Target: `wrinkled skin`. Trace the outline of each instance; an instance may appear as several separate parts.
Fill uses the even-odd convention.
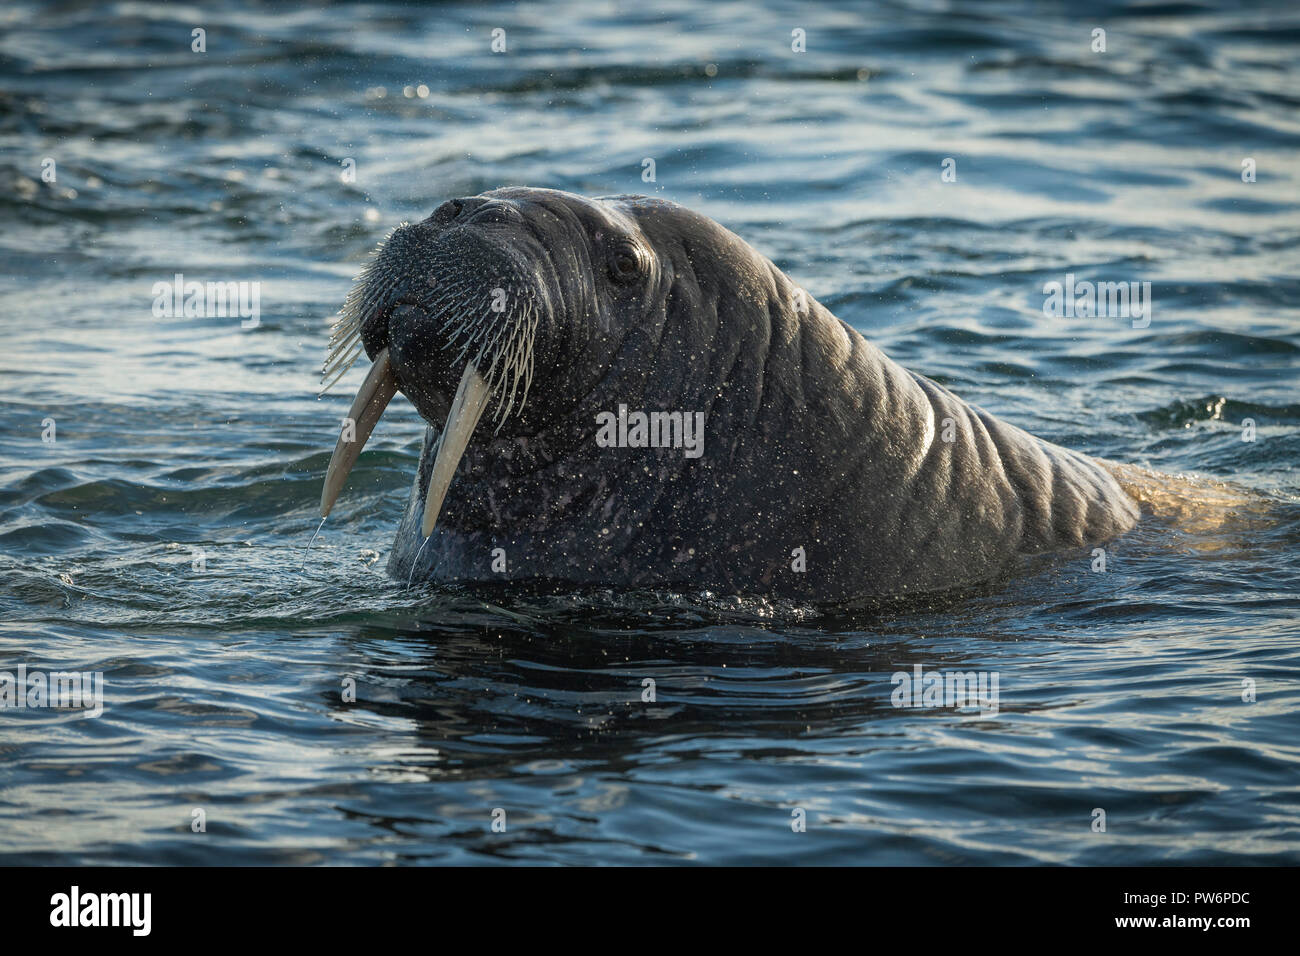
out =
[[[389,346],[398,385],[430,424],[417,478],[388,563],[391,575],[425,581],[547,581],[559,586],[664,587],[830,602],[945,591],[993,579],[1013,568],[1019,555],[1103,543],[1134,526],[1138,508],[1099,461],[1045,442],[966,403],[941,386],[900,367],[796,286],[770,261],[716,222],[669,202],[639,197],[586,198],[552,190],[508,188],[445,203],[427,221],[397,231],[377,261],[394,286],[362,328],[367,354]],[[528,402],[498,421],[486,413],[461,461],[431,539],[421,538],[420,526],[436,439],[466,361],[447,345],[458,320],[436,304],[437,292],[457,282],[485,296],[491,288],[509,287],[511,301],[527,301],[537,319]],[[597,445],[597,414],[629,410],[704,412],[704,454],[689,459],[680,448],[608,448]],[[504,549],[506,572],[492,570],[496,548]],[[519,321],[513,305],[495,320]],[[806,571],[792,569],[802,547]]]

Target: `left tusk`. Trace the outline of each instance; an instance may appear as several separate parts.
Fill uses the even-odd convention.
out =
[[[321,516],[326,518],[332,509],[347,477],[358,458],[375,425],[397,390],[397,381],[391,369],[388,348],[383,348],[378,354],[349,411],[349,417],[355,424],[354,441],[348,442],[340,435],[327,469],[321,499]]]

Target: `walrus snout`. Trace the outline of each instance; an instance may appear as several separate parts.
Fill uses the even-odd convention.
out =
[[[454,370],[436,341],[437,320],[418,304],[400,302],[386,313],[386,327],[384,332],[388,345],[390,359],[399,389],[411,402],[422,417],[431,423],[440,424],[446,415],[451,395],[455,390],[464,365]]]
[[[437,454],[424,503],[423,534],[430,535],[460,460],[484,414],[494,405],[497,432],[516,408],[521,412],[532,384],[539,329],[549,299],[532,265],[536,250],[526,247],[530,238],[517,230],[493,230],[497,235],[485,236],[482,225],[511,224],[511,214],[503,203],[451,201],[418,225],[402,224],[389,235],[349,296],[331,340],[327,371],[344,373],[358,344],[375,361],[353,404],[354,437],[341,436],[328,466],[321,499],[321,516],[328,515],[361,449],[394,393],[401,390],[424,419],[440,429]]]
[[[488,389],[493,430],[530,429],[548,417],[543,410],[525,406],[536,372],[547,374],[556,368],[562,348],[557,341],[555,302],[568,310],[573,304],[558,292],[559,281],[544,245],[524,221],[518,203],[483,197],[446,200],[421,222],[400,224],[382,243],[345,304],[343,322],[328,365],[342,367],[333,351],[355,336],[371,360],[387,350],[393,378],[424,419],[440,426],[468,368],[473,367]]]

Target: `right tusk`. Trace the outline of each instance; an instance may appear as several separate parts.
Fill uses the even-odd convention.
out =
[[[472,434],[487,404],[490,390],[472,361],[467,364],[454,397],[439,443],[427,491],[421,534],[426,538],[432,534],[446,494]]]

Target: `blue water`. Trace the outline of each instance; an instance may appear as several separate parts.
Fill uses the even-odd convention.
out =
[[[10,2],[0,17],[0,667],[103,672],[104,713],[0,709],[0,863],[1300,863],[1300,67],[1300,12],[1294,6],[930,4],[339,5],[281,15],[260,7]],[[443,199],[511,183],[594,194],[649,191],[702,211],[739,233],[894,358],[1023,428],[1084,452],[1203,479],[1108,550],[1104,574],[1083,553],[1064,554],[973,594],[876,612],[796,607],[712,595],[596,593],[558,597],[439,591],[388,579],[383,568],[417,461],[422,428],[403,398],[389,410],[305,564],[324,468],[361,368],[323,399],[315,397],[329,323],[368,252],[393,224],[425,216]],[[892,707],[893,674],[915,667],[998,673],[998,714]],[[238,318],[154,317],[152,286],[178,273],[191,280],[260,282],[260,326],[243,330]],[[1152,282],[1152,322],[1044,316],[1043,284],[1077,278]],[[492,29],[506,30],[506,53],[490,53]],[[205,28],[207,53],[191,51],[192,28]],[[791,51],[793,29],[806,30],[807,53]]]

